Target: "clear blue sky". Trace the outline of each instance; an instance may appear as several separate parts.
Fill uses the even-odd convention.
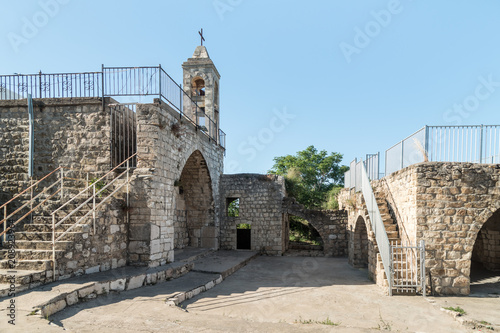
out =
[[[183,61],[190,57],[199,42],[198,30],[203,27],[208,51],[221,75],[221,127],[227,134],[226,172],[266,172],[273,164],[272,157],[295,153],[310,146],[344,154],[344,164],[367,153],[381,152],[425,125],[484,124],[499,124],[500,98],[500,19],[500,0],[467,1],[463,0],[430,1],[390,0],[362,1],[216,0],[166,1],[24,0],[20,1],[3,1],[0,16],[0,74],[99,71],[102,63],[108,66],[145,66],[161,64],[174,79],[181,84]],[[475,100],[479,102],[461,110],[453,105]],[[25,26],[37,23],[36,31],[30,30]]]

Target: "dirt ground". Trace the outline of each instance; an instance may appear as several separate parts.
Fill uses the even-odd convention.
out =
[[[480,316],[486,311],[491,314],[500,314],[500,298],[424,298],[420,296],[385,296],[380,288],[367,279],[367,270],[351,268],[346,259],[298,257],[262,257],[255,259],[214,288],[201,294],[177,307],[171,307],[165,304],[165,287],[169,282],[117,294],[113,294],[67,308],[47,320],[31,316],[25,318],[21,326],[17,325],[15,330],[9,328],[8,332],[109,332],[113,333],[144,332],[351,332],[374,332],[383,331],[406,332],[466,332],[489,331],[468,328],[462,325],[449,314],[440,310],[441,303],[461,305],[464,309],[478,307]],[[0,331],[6,327],[0,322]]]

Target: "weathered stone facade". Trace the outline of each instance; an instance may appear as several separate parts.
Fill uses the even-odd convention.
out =
[[[251,250],[259,251],[271,255],[281,255],[285,250],[288,233],[286,232],[287,222],[282,210],[282,202],[286,194],[284,178],[280,176],[252,174],[238,174],[234,175],[225,175],[221,176],[219,210],[221,214],[221,249],[237,249],[236,226],[240,224],[251,224]],[[227,217],[227,211],[228,199],[235,199],[239,197],[239,217]]]
[[[182,248],[188,245],[197,247],[218,248],[217,240],[219,232],[219,205],[218,198],[219,180],[222,173],[224,150],[212,141],[191,123],[179,118],[179,114],[169,106],[158,102],[154,104],[137,105],[137,137],[139,161],[132,180],[133,190],[131,205],[129,254],[131,263],[154,266],[174,261],[173,252],[175,247]]]
[[[48,99],[34,100],[34,178],[38,179],[61,166],[71,170],[71,177],[85,179],[88,172],[90,178],[98,175],[110,168],[110,153],[109,149],[110,135],[109,114],[102,107],[101,99],[83,98],[66,98],[64,99]],[[0,175],[0,204],[29,186],[28,168],[29,158],[28,112],[27,101],[23,100],[0,100]]]
[[[307,220],[309,224],[314,227],[321,237],[323,245],[323,252],[325,256],[342,257],[347,255],[347,248],[348,244],[347,235],[347,212],[343,210],[312,210],[306,209],[292,198],[285,198],[283,205],[283,208],[288,217],[291,215]],[[288,250],[288,240],[287,238],[286,247]]]
[[[437,294],[468,294],[470,290],[471,259],[475,259],[491,270],[498,269],[498,248],[500,240],[498,236],[499,224],[498,211],[500,207],[500,165],[461,163],[443,163],[434,162],[416,164],[396,172],[381,180],[372,182],[375,191],[384,191],[392,204],[398,218],[399,233],[401,237],[412,244],[424,239],[426,246],[427,285]],[[343,207],[349,210],[349,226],[353,225],[359,216],[363,216],[365,208],[360,194],[354,195],[352,191],[344,190],[340,198]],[[369,223],[366,228],[370,230]]]

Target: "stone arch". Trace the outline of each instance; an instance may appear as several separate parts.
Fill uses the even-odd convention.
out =
[[[490,198],[489,202],[491,202],[491,207],[484,209],[470,225],[469,231],[467,235],[467,240],[463,249],[464,250],[461,259],[462,265],[461,273],[463,274],[455,282],[455,286],[468,289],[467,294],[470,292],[471,275],[473,268],[472,262],[474,261],[473,254],[475,249],[477,252],[477,246],[481,246],[482,241],[480,233],[483,227],[495,214],[500,214],[500,201]]]
[[[368,232],[365,220],[362,216],[358,216],[354,226],[354,229],[352,243],[352,266],[357,267],[367,268],[369,261],[369,245]]]
[[[207,162],[202,154],[199,150],[195,150],[186,161],[176,185],[177,190],[176,197],[176,218],[174,222],[174,246],[177,248],[183,248],[187,246],[216,248],[217,244],[216,237],[214,203],[214,197],[212,187],[212,179]]]
[[[316,225],[315,220],[310,214],[295,214],[291,213],[293,214],[288,214],[287,219],[287,225],[285,229],[286,234],[285,239],[286,248],[292,248],[289,242],[289,237],[291,228],[290,225],[290,217],[296,217],[306,221],[311,232],[317,236],[317,240],[319,241],[320,245],[316,245],[321,252],[324,248],[325,240],[323,230]],[[305,247],[298,246],[295,244],[296,249],[307,249],[309,250],[315,247],[309,247],[305,246]]]
[[[483,278],[487,275],[493,274],[494,276],[500,275],[500,208],[497,208],[495,211],[482,214],[482,217],[478,224],[480,223],[481,227],[476,233],[470,256],[469,265],[470,276],[469,278],[471,282],[479,277]]]
[[[191,87],[192,95],[195,96],[204,96],[205,94],[205,85],[206,87],[205,79],[202,77],[198,75],[194,77],[193,77],[191,81]]]

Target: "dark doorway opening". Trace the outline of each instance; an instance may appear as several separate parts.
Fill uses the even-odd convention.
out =
[[[237,249],[251,250],[251,226],[248,224],[238,224],[237,227]]]

